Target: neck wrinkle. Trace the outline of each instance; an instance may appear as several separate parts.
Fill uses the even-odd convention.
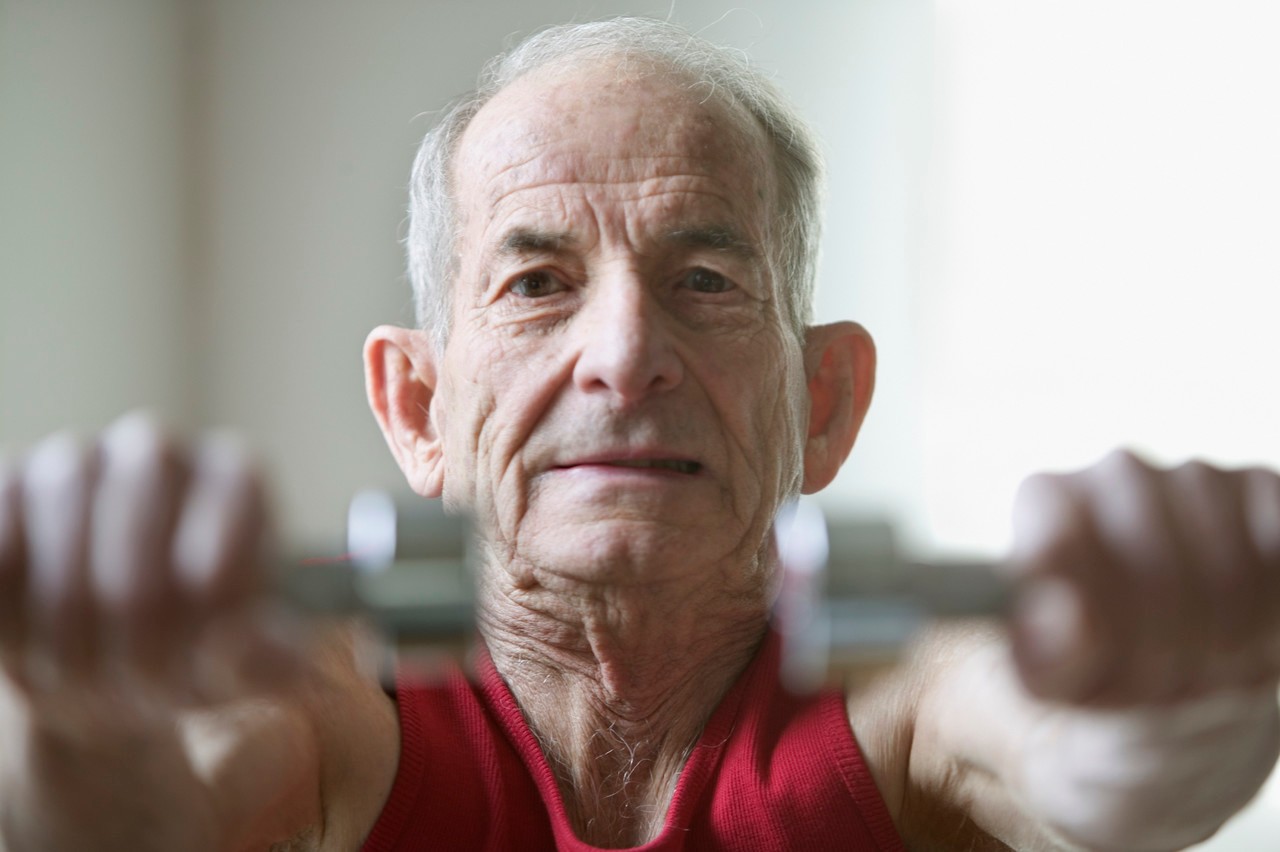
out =
[[[714,710],[753,657],[767,629],[768,591],[764,586],[736,594],[693,594],[681,589],[569,584],[562,588],[517,589],[497,583],[507,572],[485,571],[479,598],[480,627],[495,668],[507,683],[556,776],[568,816],[579,838],[598,846],[637,846],[661,833],[680,772]]]

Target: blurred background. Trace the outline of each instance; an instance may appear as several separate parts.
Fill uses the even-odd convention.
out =
[[[1034,470],[1084,466],[1119,444],[1170,463],[1194,456],[1230,464],[1280,464],[1280,395],[1275,392],[1280,266],[1280,8],[1267,0],[762,0],[418,2],[95,0],[0,0],[0,444],[18,448],[59,427],[91,432],[130,408],[147,407],[184,432],[227,427],[245,436],[269,466],[285,535],[318,548],[336,548],[351,492],[401,481],[365,407],[359,347],[374,324],[413,321],[402,259],[406,178],[416,144],[444,103],[472,86],[481,63],[516,38],[548,24],[628,13],[670,18],[716,41],[740,48],[792,95],[821,136],[831,167],[818,319],[857,318],[877,336],[882,364],[875,405],[851,462],[823,498],[834,511],[888,517],[916,551],[997,555],[1008,543],[1008,512],[1018,480]],[[1259,803],[1204,849],[1276,849],[1280,788],[1274,778]]]

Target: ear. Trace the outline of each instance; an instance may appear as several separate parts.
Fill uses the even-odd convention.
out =
[[[810,406],[808,431],[804,454],[803,494],[817,492],[831,482],[851,450],[871,402],[874,387],[876,360],[875,346],[870,334],[857,323],[841,322],[807,329],[805,347],[805,365]]]
[[[367,394],[370,407],[392,453],[414,491],[426,497],[438,497],[443,492],[444,464],[441,439],[432,411],[432,402],[437,384],[435,354],[426,332],[391,326],[380,326],[371,332],[365,342],[364,355]]]

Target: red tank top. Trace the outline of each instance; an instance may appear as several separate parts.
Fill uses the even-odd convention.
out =
[[[778,639],[771,633],[751,663],[715,710],[683,769],[661,834],[636,850],[651,852],[722,850],[895,850],[905,850],[852,734],[843,698],[834,690],[799,699],[778,687]],[[570,826],[554,775],[508,687],[484,655],[476,685],[457,672],[433,686],[397,685],[402,740],[400,761],[391,794],[362,852],[417,852],[424,850],[563,850],[582,852],[598,849],[579,840]]]

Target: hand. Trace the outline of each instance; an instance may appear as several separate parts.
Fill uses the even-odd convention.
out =
[[[128,687],[115,698],[137,704],[209,703],[254,691],[289,670],[289,646],[279,635],[280,620],[257,617],[252,608],[261,589],[267,528],[264,490],[246,454],[228,439],[210,439],[187,453],[139,414],[116,421],[93,446],[83,446],[67,435],[55,435],[36,447],[22,463],[0,463],[0,660],[12,684],[31,701],[59,695],[62,689]]]
[[[255,741],[262,758],[246,773],[255,795],[267,794],[273,784],[283,784],[281,758],[305,765],[312,748],[293,714],[265,703],[220,715],[210,709],[276,688],[297,669],[296,653],[254,606],[261,582],[266,503],[257,473],[243,452],[225,440],[207,441],[186,453],[143,418],[133,415],[117,422],[91,447],[63,435],[47,439],[22,460],[0,463],[0,798],[0,825],[7,849],[214,849],[229,839],[229,820],[245,818],[235,796],[209,786],[209,774],[224,773],[248,752],[234,747],[236,740]],[[201,742],[223,741],[220,749],[192,755],[192,731]],[[204,709],[200,725],[180,725],[184,710]]]
[[[1170,470],[1155,469],[1131,454],[1117,451],[1092,468],[1068,475],[1039,475],[1026,480],[1016,500],[1014,565],[1025,592],[1014,620],[1014,650],[1023,682],[1037,697],[1076,704],[1119,706],[1171,703],[1228,689],[1273,685],[1280,674],[1280,476],[1263,469],[1225,471],[1195,462]]]
[[[1275,686],[1280,669],[1280,476],[1262,469],[1225,471],[1194,462],[1169,471],[1153,468],[1131,454],[1118,452],[1081,473],[1034,476],[1022,488],[1015,508],[1015,564],[1026,592],[1014,617],[1012,650],[1021,685],[1039,700],[1026,702],[1003,762],[1004,774],[1021,805],[1053,829],[1090,848],[1137,850],[1174,849],[1204,839],[1254,795],[1280,754],[1280,719]]]

